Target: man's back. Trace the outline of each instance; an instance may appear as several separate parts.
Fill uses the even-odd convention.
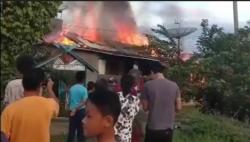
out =
[[[10,142],[49,142],[50,137],[49,127],[50,129],[50,122],[53,117],[57,116],[59,109],[59,107],[55,100],[46,98],[39,96],[29,96],[19,100],[8,106],[6,108],[3,112],[1,118],[1,131],[2,131],[10,138]]]
[[[148,128],[154,130],[164,130],[170,128],[172,129],[173,127],[175,116],[175,101],[179,92],[179,88],[176,83],[173,82],[166,79],[156,79],[154,80],[148,81],[145,85],[143,96],[147,101],[148,99],[149,111],[148,124]]]
[[[70,97],[69,101],[70,107],[71,110],[76,108],[82,101],[86,100],[88,95],[87,90],[83,85],[79,84],[77,84],[73,85],[70,89],[69,94],[70,92],[70,96],[68,97]]]

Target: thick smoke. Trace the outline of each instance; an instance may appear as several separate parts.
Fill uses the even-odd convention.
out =
[[[79,28],[87,30],[96,30],[103,40],[112,39],[114,38],[117,32],[117,29],[122,27],[116,27],[119,26],[124,26],[129,27],[130,30],[136,31],[137,29],[136,22],[134,18],[132,10],[129,2],[125,1],[121,1],[117,2],[113,1],[106,1],[108,2],[102,1],[104,2],[64,2],[63,6],[61,7],[65,7],[65,11],[63,16],[64,24],[69,25],[71,26],[70,31],[73,32],[79,32]],[[80,25],[81,27],[78,26]]]
[[[151,28],[156,28],[156,24],[162,24],[169,28],[176,28],[177,26],[174,21],[178,20],[180,22],[182,27],[193,27],[200,28],[201,19],[206,18],[204,15],[209,16],[208,12],[201,9],[196,10],[188,9],[184,9],[178,5],[181,2],[132,2],[120,1],[118,2],[112,1],[82,2],[81,1],[73,2],[64,2],[63,7],[66,8],[63,13],[64,24],[70,25],[74,25],[77,19],[78,25],[71,28],[72,32],[77,32],[81,29],[90,30],[97,30],[99,35],[104,39],[111,39],[116,36],[117,30],[116,32],[117,27],[115,26],[124,24],[131,29],[136,31],[139,30],[144,33],[152,33]],[[184,48],[194,48],[195,40],[201,31],[199,30],[196,32],[182,39]],[[91,22],[91,16],[93,19],[93,15],[87,15],[94,12],[95,20]],[[80,25],[82,27],[77,27]]]
[[[192,27],[197,28],[199,29],[195,32],[187,36],[182,38],[181,42],[182,48],[186,51],[190,51],[188,52],[195,50],[195,46],[197,37],[201,34],[200,25],[201,20],[210,16],[210,15],[211,14],[204,10],[199,8],[193,9],[188,7],[181,7],[179,4],[182,2],[142,2],[144,3],[138,2],[131,2],[137,22],[137,23],[140,27],[140,30],[145,33],[152,34],[151,28],[156,28],[157,24],[159,24],[163,25],[167,28],[176,28],[179,26],[174,23],[177,21],[179,22],[181,27]]]
[[[129,2],[125,1],[117,1],[119,2],[111,1],[113,2],[109,1],[107,2],[102,2],[102,7],[100,17],[100,21],[99,25],[100,29],[104,29],[107,31],[102,33],[104,37],[109,38],[109,36],[113,36],[112,32],[113,33],[117,33],[119,31],[115,31],[118,29],[123,27],[116,27],[119,26],[125,26],[130,28],[131,30],[136,31],[137,26],[134,18],[133,13],[130,6]],[[108,32],[109,31],[111,32]]]

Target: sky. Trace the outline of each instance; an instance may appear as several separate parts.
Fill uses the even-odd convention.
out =
[[[226,32],[234,32],[233,17],[233,2],[227,1],[200,1],[202,2],[196,1],[169,1],[171,2],[163,1],[149,1],[145,2],[133,1],[130,3],[132,7],[137,24],[140,28],[149,32],[151,27],[156,27],[157,24],[162,24],[168,28],[176,28],[175,20],[177,19],[181,22],[181,27],[193,27],[198,29],[197,31],[183,38],[182,43],[182,47],[185,52],[191,52],[196,51],[196,41],[201,32],[200,24],[202,19],[208,19],[210,24],[216,24],[221,27],[223,27]],[[249,19],[250,21],[250,1],[246,2],[247,1],[238,1],[238,11],[239,27],[244,27]]]
[[[168,28],[178,28],[174,21],[178,20],[181,24],[181,27],[188,27],[197,28],[197,31],[187,36],[182,38],[181,42],[181,46],[185,52],[192,52],[197,51],[196,46],[196,42],[201,33],[201,26],[200,28],[201,19],[208,19],[210,25],[216,24],[220,27],[223,27],[225,32],[234,33],[233,8],[233,1],[129,1],[137,24],[141,32],[148,33],[152,32],[150,28],[156,28],[157,24],[161,24]],[[250,1],[238,1],[238,11],[239,27],[244,27],[249,19],[250,21]],[[67,9],[63,13],[64,20],[69,19],[73,16],[67,15]],[[84,5],[84,2],[78,2],[77,5],[82,4]]]

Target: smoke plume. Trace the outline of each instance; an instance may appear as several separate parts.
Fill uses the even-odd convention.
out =
[[[67,31],[76,33],[82,36],[87,39],[94,41],[105,41],[109,40],[113,41],[117,41],[130,44],[145,44],[145,39],[138,32],[136,22],[129,2],[125,1],[121,1],[117,2],[113,1],[106,1],[108,2],[102,1],[104,2],[65,2],[63,5],[66,14],[63,18]]]

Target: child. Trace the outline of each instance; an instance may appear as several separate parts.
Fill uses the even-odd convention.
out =
[[[139,111],[139,105],[140,101],[138,97],[131,94],[131,90],[133,89],[133,85],[135,84],[135,79],[133,76],[129,75],[124,75],[121,79],[121,84],[122,92],[119,92],[119,97],[121,105],[121,113],[119,116],[118,121],[115,127],[115,133],[119,142],[131,142],[132,134],[132,125],[135,117]]]
[[[105,89],[106,90],[97,90],[90,94],[87,102],[86,109],[86,116],[83,121],[84,133],[86,137],[95,137],[97,138],[97,142],[116,142],[115,137],[114,126],[117,120],[121,110],[121,106],[118,95]]]

